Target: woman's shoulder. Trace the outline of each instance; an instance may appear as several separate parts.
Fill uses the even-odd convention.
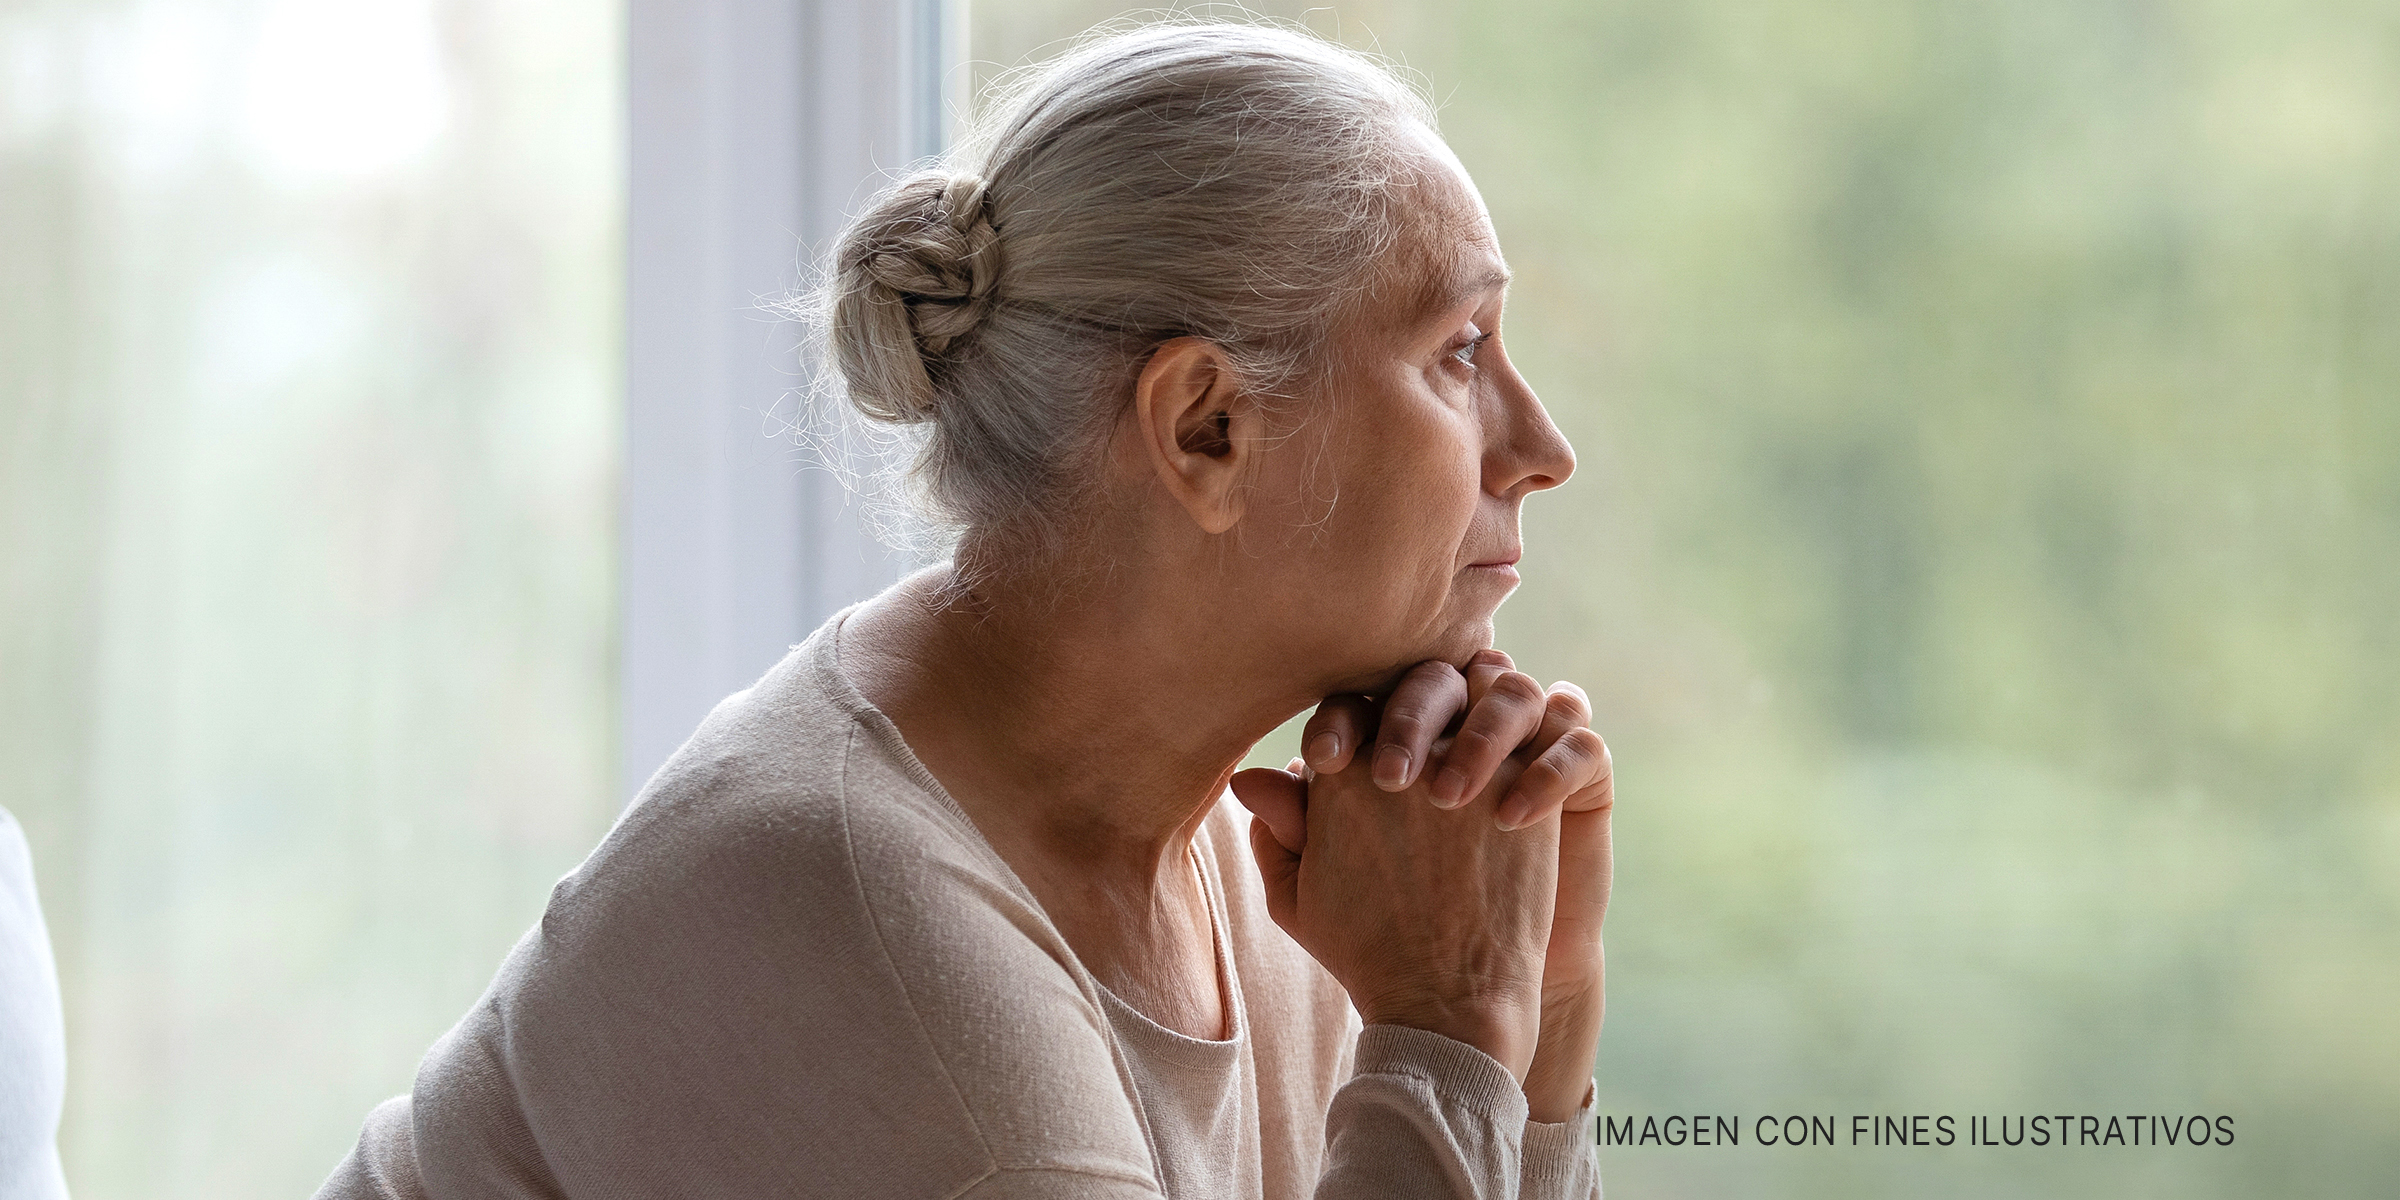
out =
[[[518,945],[481,1005],[430,1054],[417,1082],[415,1116],[421,1158],[488,1163],[514,1123],[545,1130],[545,1154],[570,1193],[578,1182],[715,1179],[721,1191],[887,1192],[897,1171],[937,1195],[985,1172],[1016,1167],[1029,1145],[1080,1169],[1125,1170],[1139,1138],[1121,1104],[1069,1105],[1081,1128],[1016,1129],[1065,1087],[1115,1079],[1089,983],[1007,869],[945,796],[924,786],[872,722],[815,679],[807,643],[751,688],[720,705],[580,868],[560,883],[540,924]],[[744,1164],[762,1145],[782,1148],[770,1159]]]
[[[1047,922],[971,823],[907,751],[890,724],[845,686],[828,660],[831,621],[751,686],[722,702],[648,784],[587,861],[558,886],[542,927],[553,938],[590,923],[612,937],[629,924],[659,923],[715,930],[714,939],[682,939],[683,954],[750,953],[761,948],[726,936],[751,926],[784,957],[888,957],[904,969],[910,954],[973,951],[971,934],[986,926],[1039,940]],[[946,946],[925,944],[913,931],[928,924],[947,930]]]
[[[870,819],[943,826],[938,807],[917,788],[895,786],[894,772],[877,769],[878,747],[862,719],[824,679],[817,659],[823,632],[792,650],[750,687],[723,699],[647,782],[600,848],[603,855],[629,842],[701,853],[772,845],[776,850],[838,850],[842,801],[852,793],[871,793]]]

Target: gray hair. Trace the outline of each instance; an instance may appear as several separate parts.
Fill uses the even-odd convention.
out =
[[[813,307],[835,373],[825,384],[885,431],[903,430],[893,462],[919,516],[940,535],[1005,546],[1010,555],[1054,551],[1099,498],[1100,458],[1146,355],[1165,340],[1192,335],[1218,344],[1250,393],[1270,402],[1295,400],[1320,362],[1338,318],[1400,239],[1392,197],[1422,172],[1423,148],[1410,140],[1410,124],[1433,127],[1431,104],[1383,61],[1291,28],[1184,22],[1102,34],[1008,83],[956,149],[884,190],[839,236]]]

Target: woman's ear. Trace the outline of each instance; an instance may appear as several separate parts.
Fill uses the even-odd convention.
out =
[[[1242,388],[1221,346],[1199,337],[1181,337],[1163,343],[1150,355],[1135,384],[1133,414],[1140,439],[1159,482],[1205,532],[1217,535],[1230,529],[1244,513],[1241,483],[1261,445],[1261,416]]]

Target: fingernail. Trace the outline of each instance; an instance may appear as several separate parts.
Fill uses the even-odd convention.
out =
[[[1310,766],[1323,770],[1339,753],[1340,743],[1339,735],[1331,731],[1321,733],[1310,742],[1307,750],[1306,759]]]
[[[1373,763],[1372,776],[1377,786],[1386,790],[1400,790],[1407,785],[1411,759],[1409,753],[1399,746],[1385,745],[1378,750]]]
[[[1456,807],[1462,800],[1466,782],[1463,772],[1451,767],[1445,767],[1437,775],[1432,785],[1432,796],[1438,806],[1446,809]]]
[[[1501,804],[1497,811],[1497,822],[1500,829],[1510,831],[1516,830],[1527,814],[1528,804],[1512,796]]]

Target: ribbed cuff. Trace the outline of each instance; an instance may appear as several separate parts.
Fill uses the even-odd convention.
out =
[[[1500,1129],[1524,1124],[1528,1111],[1521,1085],[1503,1064],[1477,1048],[1444,1035],[1404,1026],[1378,1024],[1365,1026],[1358,1039],[1354,1067],[1355,1073],[1399,1076],[1423,1080],[1443,1102],[1485,1115]]]
[[[1521,1200],[1598,1200],[1600,1189],[1596,1156],[1596,1087],[1588,1089],[1580,1108],[1567,1120],[1556,1123],[1527,1122],[1522,1145],[1523,1166]]]

